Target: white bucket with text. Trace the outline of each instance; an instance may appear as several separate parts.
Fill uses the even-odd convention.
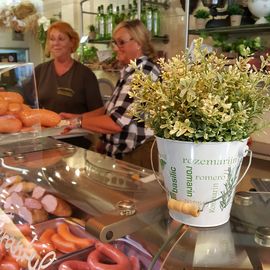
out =
[[[204,227],[217,226],[226,223],[229,219],[234,194],[243,158],[247,153],[248,148],[247,144],[247,140],[230,142],[218,142],[196,143],[165,139],[157,137],[157,142],[161,169],[164,179],[164,183],[167,193],[170,198],[205,206],[198,217],[194,217],[186,214],[169,209],[169,213],[172,218],[180,222],[193,226]]]

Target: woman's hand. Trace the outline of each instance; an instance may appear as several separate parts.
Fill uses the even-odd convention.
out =
[[[75,114],[62,112],[58,115],[60,115],[61,119],[66,120],[64,119],[69,119],[76,118],[82,115],[78,114]]]
[[[82,128],[81,119],[82,121],[82,116],[81,114],[77,114],[65,113],[63,112],[59,114],[61,118],[63,121],[64,123],[65,121],[68,122],[64,124],[65,127],[62,133],[63,134],[65,134],[69,132],[70,130],[78,128]]]

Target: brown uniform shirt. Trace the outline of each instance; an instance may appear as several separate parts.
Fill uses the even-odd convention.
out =
[[[61,76],[58,76],[55,71],[53,60],[40,64],[35,69],[39,106],[39,108],[45,108],[54,111],[58,113],[62,112],[75,113],[79,114],[93,110],[103,106],[103,102],[100,93],[97,79],[94,73],[87,67],[75,60],[71,69]]]

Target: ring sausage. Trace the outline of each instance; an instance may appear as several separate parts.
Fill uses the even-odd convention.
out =
[[[67,223],[60,223],[57,227],[57,231],[60,236],[64,239],[75,244],[80,248],[84,248],[92,245],[96,242],[95,241],[91,239],[88,239],[75,236],[73,233],[72,234]]]
[[[40,255],[44,255],[50,252],[55,250],[52,244],[48,243],[45,243],[40,241],[36,241],[32,243],[32,244],[34,248],[37,252]]]
[[[60,236],[60,235],[56,233],[57,234],[52,235],[51,239],[53,244],[56,249],[63,253],[69,253],[73,252],[77,250],[77,248],[75,244],[67,241]]]
[[[90,270],[97,270],[95,269],[104,270],[132,270],[132,266],[131,263],[126,255],[112,245],[108,244],[100,243],[100,242],[96,244],[96,250],[93,251],[88,255],[87,262],[90,267]],[[105,259],[107,258],[108,260]]]
[[[22,122],[18,119],[12,116],[8,115],[4,116],[0,116],[0,133],[15,133],[20,131],[22,127]]]
[[[67,217],[72,215],[72,209],[70,205],[65,201],[51,194],[46,194],[41,200],[41,202],[44,208],[47,212],[57,216]]]
[[[51,241],[52,234],[53,236],[56,232],[55,230],[51,228],[48,228],[44,230],[40,236],[39,239],[41,242],[46,243],[52,244],[52,239]]]
[[[75,260],[69,260],[71,261],[66,261],[61,264],[58,269],[59,270],[90,270],[88,263],[86,262]]]

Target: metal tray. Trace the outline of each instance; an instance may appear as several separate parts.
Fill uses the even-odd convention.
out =
[[[130,240],[128,239],[123,238],[116,240],[111,243],[113,245],[122,252],[129,257],[132,256],[136,257],[139,260],[140,264],[140,270],[147,270],[153,258],[149,252],[140,245],[140,244]],[[45,270],[58,270],[60,264],[66,261],[71,260],[77,260],[86,261],[87,257],[88,256],[90,252],[94,250],[94,247],[90,247],[85,249],[69,255],[56,261],[49,267]],[[161,261],[157,261],[157,262],[154,267],[153,270],[159,270],[161,265]]]
[[[73,234],[79,237],[84,238],[91,239],[95,239],[90,234],[85,231],[84,227],[68,219],[64,218],[57,218],[53,219],[40,223],[34,225],[35,231],[39,240],[39,237],[45,229],[50,228],[55,229],[59,224],[63,223],[67,223],[72,234]],[[67,253],[65,254],[59,251],[56,251],[56,257],[58,258],[56,259],[65,257],[77,252],[77,251],[71,253]]]

